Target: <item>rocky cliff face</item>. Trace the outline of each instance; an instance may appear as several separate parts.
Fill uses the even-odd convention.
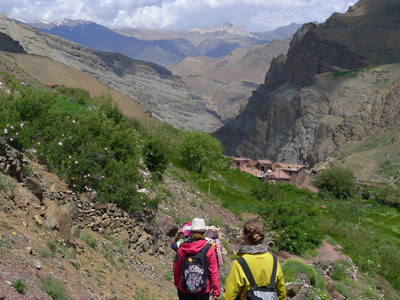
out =
[[[383,1],[363,0],[354,6],[345,14],[334,14],[323,24],[306,24],[297,33],[293,39],[287,55],[282,55],[273,60],[265,81],[253,94],[243,112],[234,120],[214,133],[223,143],[227,150],[227,154],[250,157],[254,159],[265,158],[289,162],[307,163],[311,166],[322,161],[332,153],[354,141],[366,138],[376,128],[375,117],[377,112],[387,111],[391,105],[398,105],[395,97],[391,96],[397,89],[398,65],[368,68],[377,62],[390,63],[400,62],[397,49],[398,44],[393,37],[400,34],[400,27],[394,28],[392,24],[400,22],[400,14],[395,15],[392,11],[397,12],[400,8],[400,1]],[[380,124],[392,124],[393,108],[390,113],[378,113]],[[374,124],[372,131],[364,129],[371,128],[370,123]],[[384,51],[382,44],[386,47]]]
[[[26,53],[22,47],[19,43],[19,42],[13,40],[12,38],[5,34],[1,32],[0,33],[0,51],[7,51],[17,53]]]
[[[4,14],[0,14],[0,31],[19,43],[27,53],[49,57],[54,60],[83,71],[97,78],[112,88],[129,96],[135,101],[146,108],[152,109],[154,115],[160,119],[168,122],[177,127],[185,129],[197,129],[209,132],[218,129],[221,124],[220,120],[207,112],[205,102],[197,95],[187,89],[179,77],[172,75],[170,71],[156,64],[135,60],[116,53],[109,53],[93,50],[55,36],[45,34],[24,24],[9,19]]]

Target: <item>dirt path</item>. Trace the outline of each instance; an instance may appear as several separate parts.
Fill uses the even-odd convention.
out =
[[[336,261],[341,259],[345,259],[346,256],[341,252],[336,250],[335,250],[334,246],[326,242],[324,239],[323,244],[319,249],[318,247],[317,251],[321,253],[321,256],[317,257],[318,258],[313,259],[313,261],[318,260],[325,260]]]
[[[309,264],[319,261],[336,261],[342,259],[346,259],[346,257],[342,252],[335,250],[334,246],[330,244],[325,240],[324,239],[323,244],[320,248],[316,249],[320,254],[319,256],[306,259],[300,256],[286,252],[287,251],[280,251],[278,254],[278,258],[282,259],[283,260],[290,258],[297,258]]]

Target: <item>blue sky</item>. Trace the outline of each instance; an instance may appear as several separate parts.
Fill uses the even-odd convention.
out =
[[[117,28],[128,27],[173,30],[184,30],[194,27],[206,28],[218,26],[225,22],[230,22],[251,32],[260,32],[272,30],[278,27],[287,25],[292,22],[301,23],[316,21],[323,22],[334,12],[344,13],[356,1],[340,0],[40,0],[0,0],[0,11],[10,17],[29,22],[39,19],[43,21],[56,21],[64,18],[89,20],[110,27]]]

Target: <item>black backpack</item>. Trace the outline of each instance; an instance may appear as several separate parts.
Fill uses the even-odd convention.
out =
[[[198,253],[193,255],[187,254],[183,260],[180,271],[180,276],[183,289],[187,292],[193,294],[200,294],[205,292],[207,286],[207,282],[209,275],[209,267],[207,255],[208,251],[212,245],[207,243]]]
[[[269,286],[263,286],[259,287],[256,283],[249,267],[244,258],[241,257],[237,259],[238,262],[242,268],[249,282],[251,287],[246,296],[246,300],[278,300],[278,294],[275,288],[275,283],[277,268],[277,257],[273,255],[273,269],[271,277]]]

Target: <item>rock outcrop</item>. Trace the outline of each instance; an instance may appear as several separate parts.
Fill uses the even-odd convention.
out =
[[[26,53],[22,46],[19,43],[19,42],[13,40],[12,38],[5,34],[1,32],[0,33],[0,51],[6,51],[18,53]]]
[[[5,138],[0,136],[0,169],[4,174],[9,175],[20,182],[22,181],[22,175],[21,170],[28,165],[29,161],[22,153],[12,147],[8,145]]]
[[[342,151],[350,142],[362,140],[379,128],[394,128],[397,123],[396,111],[399,104],[395,95],[398,89],[399,65],[388,65],[400,61],[400,53],[397,49],[399,41],[394,37],[400,33],[400,29],[393,27],[394,22],[400,22],[400,4],[395,1],[374,1],[362,0],[345,14],[334,14],[324,23],[318,25],[313,23],[306,24],[295,34],[287,55],[282,55],[272,61],[270,69],[266,76],[265,81],[253,94],[244,110],[232,121],[215,133],[225,146],[227,154],[262,159],[278,160],[283,162],[307,164],[311,167],[325,159],[336,150]],[[368,67],[378,63],[389,64],[384,66]]]

